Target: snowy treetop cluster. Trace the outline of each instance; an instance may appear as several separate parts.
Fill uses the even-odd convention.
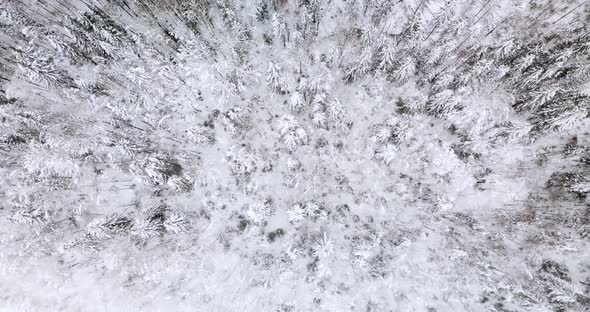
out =
[[[272,312],[339,311],[387,312],[524,311],[546,312],[590,311],[590,2],[581,0],[1,0],[0,15],[0,311],[267,311]]]

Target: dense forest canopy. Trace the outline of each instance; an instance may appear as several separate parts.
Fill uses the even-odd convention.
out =
[[[0,311],[9,311],[451,311],[589,311],[590,300],[590,1],[580,0],[2,0],[0,6]]]

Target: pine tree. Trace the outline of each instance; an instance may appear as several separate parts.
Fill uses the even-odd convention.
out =
[[[288,30],[287,25],[281,16],[277,13],[275,13],[274,15],[273,13],[272,21],[271,21],[274,37],[282,41],[283,42],[283,46],[286,47],[286,43],[289,41],[288,38]]]
[[[379,66],[381,70],[387,71],[391,70],[394,66],[396,62],[396,50],[395,46],[392,42],[388,41],[387,42],[382,49],[381,54],[381,60]]]
[[[281,72],[281,68],[273,62],[270,62],[268,66],[267,73],[267,80],[269,83],[272,90],[279,93],[285,93],[286,81],[284,77]]]
[[[407,81],[415,74],[416,70],[416,66],[415,61],[412,57],[408,56],[402,60],[402,61],[397,69],[395,70],[394,75],[394,79],[399,82],[403,83]]]
[[[293,112],[300,112],[304,109],[305,105],[305,101],[302,94],[300,92],[296,91],[290,96],[290,97],[288,101],[289,109]]]
[[[278,124],[278,130],[281,137],[288,150],[294,151],[299,145],[303,145],[307,144],[309,138],[306,130],[302,128],[300,124],[297,121],[294,116],[286,115],[281,117]]]

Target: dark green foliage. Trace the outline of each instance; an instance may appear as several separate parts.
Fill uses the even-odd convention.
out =
[[[263,41],[268,45],[272,45],[273,41],[272,36],[268,34],[264,33],[263,36]]]
[[[590,192],[590,174],[586,172],[557,172],[552,174],[551,178],[547,181],[546,185],[548,188],[552,188],[556,190],[555,194],[559,197],[565,196],[569,193],[575,194],[577,198],[583,199],[586,193]]]
[[[569,273],[567,268],[556,262],[555,261],[546,259],[547,260],[543,260],[543,262],[541,266],[540,271],[551,275],[558,278],[559,279],[570,282],[571,280]]]
[[[96,61],[104,61],[116,57],[113,52],[104,48],[111,45],[114,48],[131,43],[132,41],[127,31],[113,20],[104,12],[95,7],[92,12],[85,12],[75,17],[69,17],[67,28],[74,36],[74,41],[70,43],[67,41],[61,41],[70,46],[66,50],[78,55],[78,56],[91,62]]]
[[[277,229],[277,230],[270,232],[267,234],[267,238],[269,242],[273,242],[277,239],[282,237],[285,235],[285,231],[282,229]]]
[[[450,147],[456,155],[462,160],[466,161],[473,160],[478,160],[481,156],[481,155],[470,150],[467,144],[463,143],[461,144],[454,144]]]
[[[87,226],[88,233],[96,238],[108,238],[117,235],[126,233],[131,230],[132,226],[132,222],[129,218],[116,214],[112,214],[107,216],[101,217],[94,220]]]
[[[573,136],[564,147],[563,153],[564,155],[564,157],[568,157],[575,156],[579,151],[578,140],[577,136]]]
[[[6,151],[14,147],[14,146],[19,144],[23,144],[27,142],[26,139],[20,136],[16,135],[2,135],[4,136],[0,136],[0,150]]]
[[[166,204],[161,204],[159,205],[154,207],[148,210],[146,218],[151,222],[156,222],[163,223],[165,220],[165,213],[168,207]]]
[[[291,312],[295,311],[295,306],[290,304],[282,304],[277,307],[276,312]]]
[[[258,7],[257,10],[257,20],[261,22],[263,22],[268,21],[269,17],[269,4],[265,1],[264,0],[260,2]]]
[[[196,35],[200,35],[202,31],[201,29],[205,24],[210,22],[209,9],[210,11],[210,2],[201,0],[185,0],[176,2],[180,5],[179,10],[182,18],[185,22],[188,28]]]
[[[239,218],[238,226],[238,230],[241,232],[244,232],[250,224],[250,221],[246,219],[243,215],[241,215],[237,218]]]

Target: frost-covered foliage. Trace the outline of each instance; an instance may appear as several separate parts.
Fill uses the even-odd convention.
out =
[[[588,311],[590,296],[590,2],[579,0],[455,0],[331,0],[161,0],[0,0],[0,307],[1,311],[441,311]]]

